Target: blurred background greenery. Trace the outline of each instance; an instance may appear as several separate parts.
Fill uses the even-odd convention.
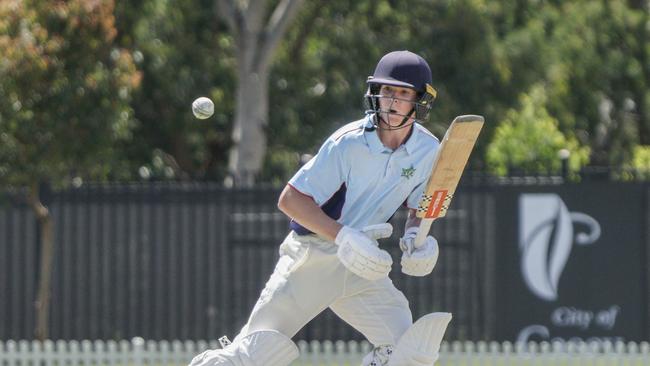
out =
[[[559,151],[568,152],[570,171],[602,166],[648,169],[650,138],[650,41],[649,1],[455,0],[389,0],[271,1],[183,0],[102,1],[76,0],[61,2],[3,0],[0,7],[0,185],[29,186],[47,181],[55,187],[81,184],[85,181],[188,180],[222,181],[229,175],[229,155],[235,145],[251,143],[231,138],[239,104],[246,110],[264,102],[264,95],[238,94],[244,47],[251,46],[246,33],[263,46],[275,18],[290,2],[294,11],[270,56],[266,83],[261,77],[259,87],[268,97],[268,110],[261,124],[266,141],[252,143],[261,149],[262,165],[254,168],[254,182],[283,184],[298,167],[301,154],[313,154],[324,139],[340,125],[362,117],[365,80],[380,57],[390,50],[408,49],[422,55],[430,63],[439,95],[427,127],[440,137],[456,114],[484,114],[487,124],[471,162],[471,168],[503,176],[514,170],[531,174],[547,174],[560,170]],[[202,121],[191,116],[190,103],[203,94],[215,100],[215,116]]]

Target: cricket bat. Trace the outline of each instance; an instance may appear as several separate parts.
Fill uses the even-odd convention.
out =
[[[425,240],[435,219],[445,216],[448,209],[469,157],[484,123],[484,117],[477,115],[463,115],[455,118],[446,132],[437,153],[427,185],[418,205],[416,215],[421,221],[415,241],[415,248],[421,247]]]

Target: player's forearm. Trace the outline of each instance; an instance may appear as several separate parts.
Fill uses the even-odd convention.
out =
[[[337,222],[325,214],[312,198],[301,193],[287,184],[281,194],[278,203],[278,208],[288,216],[309,230],[333,242],[342,226]]]

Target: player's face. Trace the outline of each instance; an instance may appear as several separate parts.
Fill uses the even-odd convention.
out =
[[[416,99],[417,93],[412,89],[394,86],[382,85],[380,89],[379,94],[382,96],[379,101],[380,105],[381,113],[380,113],[382,120],[390,126],[396,127],[400,125],[405,116],[409,114],[414,107],[413,103]]]

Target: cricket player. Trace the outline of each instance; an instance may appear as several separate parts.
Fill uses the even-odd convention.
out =
[[[292,177],[280,195],[278,207],[292,219],[290,232],[280,247],[280,258],[245,325],[232,343],[223,349],[206,351],[193,359],[190,366],[286,366],[298,357],[298,350],[291,338],[308,322],[328,307],[342,319],[363,334],[376,348],[363,359],[363,366],[432,365],[438,357],[439,345],[451,315],[447,313],[429,314],[414,324],[407,299],[394,285],[388,276],[393,262],[389,253],[379,248],[377,240],[392,235],[392,226],[387,222],[403,204],[410,210],[405,225],[405,235],[400,240],[402,273],[423,277],[433,270],[438,257],[437,240],[430,235],[421,247],[416,248],[414,244],[419,222],[415,214],[440,142],[418,122],[426,119],[436,95],[429,66],[423,58],[409,51],[397,51],[386,54],[378,63],[373,75],[368,78],[366,118],[344,125],[326,140],[317,154]]]

